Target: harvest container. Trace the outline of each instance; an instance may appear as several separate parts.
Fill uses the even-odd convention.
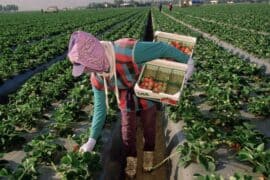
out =
[[[196,38],[194,37],[181,35],[170,33],[158,31],[156,31],[154,35],[154,41],[159,41],[167,43],[175,47],[191,57],[192,57],[193,53],[193,50],[196,43]]]
[[[144,66],[137,82],[134,89],[137,96],[140,97],[160,102],[173,105],[177,105],[178,101],[179,101],[184,84],[185,80],[185,75],[187,68],[187,64],[180,63],[172,61],[158,59],[150,62],[144,65]]]
[[[160,102],[167,104],[173,105],[177,105],[180,99],[183,88],[186,81],[187,64],[181,63],[175,61],[171,61],[164,59],[156,59],[144,65],[138,80],[135,85],[134,89],[137,96],[143,98]],[[165,42],[174,46],[191,57],[192,57],[194,47],[196,42],[196,38],[192,37],[175,34],[168,33],[164,32],[156,31],[154,36],[154,41],[160,41]]]

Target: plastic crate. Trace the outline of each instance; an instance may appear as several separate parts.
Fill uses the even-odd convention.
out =
[[[193,53],[194,45],[195,47],[196,41],[197,39],[194,37],[187,36],[170,33],[158,31],[156,31],[154,35],[154,41],[159,41],[167,43],[177,48],[183,52],[191,57],[192,57]]]
[[[158,59],[150,62],[144,65],[144,66],[137,82],[135,85],[135,94],[139,97],[164,103],[173,105],[177,105],[177,104],[180,99],[181,93],[184,85],[185,79],[185,75],[187,68],[187,64],[184,64],[172,61]],[[147,77],[148,81],[147,87],[143,83],[147,82],[145,79]],[[153,84],[149,83],[149,79],[153,79]]]

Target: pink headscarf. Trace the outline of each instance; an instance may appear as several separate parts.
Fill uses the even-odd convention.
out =
[[[90,71],[95,72],[103,72],[109,69],[109,63],[106,56],[105,51],[99,40],[92,35],[86,32],[81,31],[77,31],[73,33],[72,33],[69,44],[68,57],[70,61],[71,61],[73,65],[73,68],[72,73],[74,77],[79,76],[83,73],[85,68],[88,68]]]

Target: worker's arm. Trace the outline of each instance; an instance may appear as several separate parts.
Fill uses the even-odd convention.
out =
[[[106,116],[105,101],[105,93],[104,91],[100,91],[93,87],[94,95],[94,112],[93,116],[91,129],[90,134],[90,138],[89,136],[88,141],[83,144],[80,148],[80,152],[90,152],[94,149],[96,142],[97,138],[100,136],[102,128],[104,124]]]
[[[186,63],[188,62],[189,56],[183,53],[179,50],[174,47],[167,44],[163,42],[140,42],[140,41],[136,43],[134,50],[134,59],[137,64],[142,64],[155,59],[164,58],[168,58],[173,59],[179,62]]]
[[[90,138],[92,138],[96,140],[100,135],[105,122],[106,116],[106,109],[105,96],[105,92],[101,90],[99,90],[94,87],[93,86],[94,98],[94,110],[92,122],[90,136]]]

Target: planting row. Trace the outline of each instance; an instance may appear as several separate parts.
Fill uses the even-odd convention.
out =
[[[42,40],[45,40],[57,35],[66,34],[69,32],[71,32],[75,29],[81,28],[87,24],[97,24],[95,23],[106,21],[112,17],[113,12],[106,12],[99,14],[94,15],[89,13],[92,11],[88,12],[90,16],[90,18],[84,18],[82,19],[81,17],[86,15],[79,12],[75,13],[74,11],[73,14],[74,14],[71,18],[69,13],[66,18],[60,19],[58,20],[58,16],[56,14],[54,18],[58,21],[56,21],[50,22],[50,21],[54,20],[52,18],[48,17],[44,20],[46,23],[47,27],[37,26],[41,29],[35,30],[33,29],[29,30],[28,34],[19,32],[23,30],[23,26],[22,28],[21,26],[22,30],[20,29],[20,25],[18,28],[13,28],[17,30],[16,34],[4,34],[0,37],[3,39],[1,46],[3,47],[1,50],[1,54],[4,54],[11,53],[18,48],[24,47],[25,46],[34,44]],[[121,11],[116,15],[121,16],[122,16],[126,14],[130,14],[130,12],[121,12]],[[32,25],[32,27],[36,25],[34,21]],[[21,21],[20,22],[24,21],[24,19],[20,19]],[[66,22],[67,20],[66,24],[61,24]],[[49,21],[45,21],[45,20],[51,20]],[[22,22],[21,25],[23,25]],[[57,23],[59,24],[54,24]],[[34,35],[37,34],[36,36]]]
[[[235,46],[247,51],[252,54],[253,54],[258,57],[265,58],[270,58],[270,51],[268,47],[269,47],[270,41],[270,37],[269,35],[257,34],[250,31],[235,28],[231,26],[220,24],[213,22],[207,22],[203,21],[200,19],[189,16],[189,14],[185,11],[181,11],[183,10],[179,8],[172,13],[170,14],[172,15],[176,18],[197,28],[204,32],[217,36],[220,39],[230,43],[234,45]],[[227,18],[226,16],[223,18]]]
[[[194,56],[196,71],[188,85],[184,90],[184,94],[178,107],[168,107],[167,110],[170,119],[175,121],[184,120],[185,122],[184,130],[187,141],[183,145],[179,145],[178,150],[181,155],[179,163],[185,167],[192,163],[198,163],[211,173],[214,173],[217,169],[218,162],[217,157],[217,150],[222,147],[227,149],[233,152],[232,158],[249,164],[255,172],[262,174],[265,178],[270,176],[270,158],[269,160],[270,150],[266,150],[266,145],[270,140],[254,128],[248,118],[259,116],[269,116],[270,112],[269,110],[270,102],[269,96],[270,90],[270,81],[269,76],[265,76],[263,70],[256,67],[256,65],[244,61],[231,54],[183,26],[172,21],[165,16],[154,9],[153,11],[156,31],[158,30],[180,34],[197,36],[197,43],[195,47]]]
[[[59,178],[69,179],[76,178],[80,179],[93,178],[97,172],[101,169],[99,157],[98,153],[84,153],[86,154],[77,153],[78,146],[68,147],[68,144],[81,144],[88,139],[89,131],[81,134],[75,131],[75,127],[82,121],[89,120],[91,110],[92,98],[92,91],[90,86],[88,77],[86,75],[76,80],[71,77],[71,66],[67,59],[54,65],[46,71],[34,77],[25,84],[18,92],[11,96],[11,100],[9,104],[5,106],[0,106],[0,116],[4,123],[0,129],[2,142],[1,143],[1,152],[9,152],[18,138],[22,137],[26,129],[29,132],[35,130],[31,127],[38,127],[39,135],[34,138],[30,138],[31,141],[24,145],[24,150],[26,154],[21,164],[16,169],[8,168],[8,165],[0,170],[0,176],[3,176],[16,179],[23,179],[28,178],[33,179],[37,179],[42,176],[41,169],[46,167],[55,172]],[[123,27],[126,31],[125,33],[130,35],[134,38],[140,39],[140,35],[144,28],[148,11],[144,10],[140,15],[136,17],[136,21],[123,23]],[[122,27],[118,27],[118,31],[114,31],[111,35],[114,39],[107,34],[107,40],[115,40],[123,36]],[[116,112],[117,106],[111,108],[107,117],[107,123],[116,119],[118,114]],[[64,137],[66,144],[64,145],[58,142],[60,137]],[[94,150],[100,152],[100,140]],[[111,104],[116,104],[115,99],[110,96]],[[125,29],[127,23],[132,23]],[[90,26],[86,31],[90,32]],[[86,122],[87,126],[89,126],[89,122]],[[11,113],[10,109],[13,109]]]
[[[4,29],[0,33],[1,41],[0,43],[1,51],[6,48],[11,48],[20,44],[24,44],[38,40],[55,35],[62,33],[60,32],[70,31],[86,24],[95,23],[103,21],[113,16],[117,16],[122,15],[128,13],[133,10],[121,10],[117,11],[109,10],[103,10],[101,14],[96,12],[98,11],[86,10],[84,11],[73,11],[63,12],[55,14],[42,14],[39,12],[15,13],[16,14],[2,14],[0,18],[1,18],[1,29]]]
[[[270,16],[270,9],[269,5],[259,3],[261,4],[243,4],[227,5],[221,4],[213,6],[203,6],[199,8],[195,7],[191,7],[187,9],[181,9],[181,12],[184,12],[186,14],[191,15],[195,17],[203,18],[208,20],[212,20],[220,23],[224,23],[232,25],[235,25],[242,28],[249,29],[262,32],[270,32],[270,22],[268,17]]]
[[[15,51],[3,54],[0,58],[0,65],[1,63],[0,73],[2,81],[3,81],[21,72],[30,68],[36,67],[38,65],[48,61],[55,57],[64,53],[67,49],[67,44],[69,36],[72,31],[68,31],[61,35],[55,36],[49,39],[43,40],[33,45],[23,45],[17,48]],[[137,10],[133,10],[128,14],[120,15],[107,20],[102,23],[97,23],[93,24],[86,21],[85,22],[84,26],[81,26],[80,29],[89,29],[95,35],[103,33],[107,30],[111,28],[120,22],[130,21],[134,17],[140,16],[141,12]]]
[[[72,78],[70,72],[69,63],[65,62],[61,62],[60,64],[56,64],[57,72],[55,70],[47,71],[46,74],[43,73],[36,76],[23,85],[23,87],[16,93],[11,96],[9,105],[3,105],[4,110],[3,108],[2,112],[6,109],[6,113],[2,113],[2,119],[8,119],[10,122],[12,118],[12,122],[23,127],[31,127],[36,124],[34,120],[38,120],[42,116],[42,112],[51,102],[60,97],[64,96],[64,92],[66,87],[70,87],[72,82]],[[133,22],[131,29],[127,29],[126,33],[134,31],[134,29],[138,30],[143,28],[142,23]],[[137,19],[138,22],[145,21],[147,11],[144,11],[144,13],[141,17]],[[119,34],[118,37],[123,37],[119,35],[123,35],[121,26],[119,28],[119,32],[114,32],[115,35]],[[56,78],[56,76],[60,76],[60,79]],[[67,73],[70,76],[66,76]],[[92,31],[93,35],[95,33]],[[57,83],[59,79],[59,84]]]

